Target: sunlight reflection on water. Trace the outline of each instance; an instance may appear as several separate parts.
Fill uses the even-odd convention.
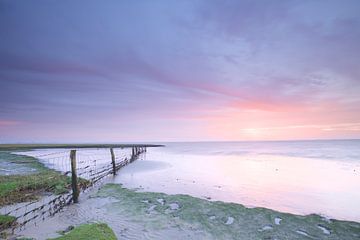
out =
[[[130,188],[137,188],[143,191],[149,191],[162,192],[170,194],[186,194],[207,199],[238,203],[253,207],[264,207],[297,214],[307,214],[316,213],[333,218],[360,221],[360,157],[360,141],[302,141],[280,142],[235,142],[201,143],[169,143],[163,148],[149,148],[147,153],[140,159],[120,170],[117,176],[110,180]],[[78,160],[87,158],[94,159],[102,159],[98,164],[109,164],[110,154],[108,149],[82,149],[78,154]],[[55,160],[51,162],[41,159],[44,163],[58,170],[64,170],[64,165],[61,161]],[[120,158],[130,154],[129,149],[117,149],[115,152]],[[55,150],[39,150],[26,153],[34,156],[41,153]],[[68,155],[62,157],[67,161]],[[70,164],[65,164],[68,169]]]
[[[277,210],[299,214],[306,214],[317,213],[333,218],[360,221],[360,208],[358,204],[360,200],[360,161],[359,157],[360,147],[359,140],[345,143],[328,141],[321,142],[306,142],[253,143],[203,143],[183,144],[177,143],[169,144],[164,148],[150,149],[144,160],[138,161],[127,167],[116,177],[115,181],[129,188],[140,188],[144,191],[150,191],[163,192],[172,194],[181,193],[209,199],[240,203],[248,206],[265,207]],[[159,167],[159,162],[164,163]]]

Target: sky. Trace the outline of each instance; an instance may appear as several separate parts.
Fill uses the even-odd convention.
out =
[[[97,1],[91,0],[62,1],[48,0],[0,0],[0,143],[33,142],[142,142],[165,141],[222,141],[324,139],[360,138],[360,0],[333,1],[232,0],[164,0],[142,1],[120,0]]]

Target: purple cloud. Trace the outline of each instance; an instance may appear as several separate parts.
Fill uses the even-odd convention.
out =
[[[21,122],[16,127],[6,131],[2,141],[29,141],[47,139],[58,141],[73,139],[80,141],[85,139],[102,140],[140,140],[144,139],[155,140],[177,139],[181,140],[217,138],[206,130],[216,120],[250,111],[262,111],[270,114],[269,123],[258,123],[265,128],[277,118],[286,119],[286,125],[299,124],[292,116],[299,111],[308,116],[315,109],[321,113],[312,121],[322,121],[332,114],[326,106],[334,106],[333,112],[340,112],[348,118],[338,120],[337,124],[356,122],[359,116],[360,68],[360,19],[358,15],[360,4],[356,1],[341,2],[337,1],[156,1],[149,2],[110,1],[105,4],[99,1],[63,1],[59,2],[39,1],[16,2],[2,0],[0,6],[0,121]],[[79,126],[75,139],[71,134],[75,125]],[[120,135],[112,135],[115,129]]]

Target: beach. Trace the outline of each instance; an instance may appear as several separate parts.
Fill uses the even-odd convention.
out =
[[[121,169],[116,176],[107,177],[100,185],[81,196],[79,204],[70,205],[58,214],[35,225],[30,224],[18,234],[44,239],[57,236],[57,231],[81,224],[95,222],[105,222],[112,228],[119,239],[166,239],[170,236],[175,239],[240,239],[288,239],[357,239],[359,235],[360,210],[357,204],[360,200],[358,192],[360,182],[359,141],[306,141],[302,142],[243,142],[211,143],[164,143],[165,147],[151,148],[136,161]],[[98,149],[90,149],[80,153],[86,155],[109,155],[109,151]],[[47,153],[55,150],[47,149],[37,150],[16,153],[31,156]],[[39,161],[59,171],[61,166],[40,157]],[[116,155],[126,154],[127,149],[118,149]]]

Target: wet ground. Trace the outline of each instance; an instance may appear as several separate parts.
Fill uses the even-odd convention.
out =
[[[248,206],[263,207],[290,213],[304,215],[315,213],[331,218],[356,221],[360,222],[360,210],[359,206],[360,198],[360,167],[360,141],[292,141],[288,142],[247,142],[185,143],[170,143],[160,148],[149,148],[145,155],[141,159],[122,169],[113,182],[122,184],[127,188],[131,189],[140,187],[145,191],[172,194],[186,194],[200,198],[240,203]],[[65,172],[70,170],[69,157],[69,150],[63,149],[39,149],[21,153],[39,157],[40,161],[50,168]],[[109,164],[111,160],[109,149],[79,149],[77,153],[78,167],[82,168],[82,164],[97,159],[96,164],[97,169],[104,164]],[[129,149],[115,149],[115,156],[121,158],[129,154]]]
[[[332,220],[327,219],[317,215],[301,216],[278,212],[262,208],[247,208],[239,204],[219,202],[213,202],[185,195],[168,195],[160,193],[140,192],[124,188],[118,184],[107,184],[99,189],[83,196],[80,204],[71,205],[54,217],[44,222],[29,226],[21,233],[28,237],[36,237],[36,239],[44,239],[57,236],[56,231],[64,230],[70,225],[75,225],[90,222],[105,222],[112,228],[119,239],[245,239],[344,239],[360,239],[360,223]]]
[[[79,204],[70,205],[59,214],[42,222],[30,223],[18,234],[43,239],[57,236],[57,231],[66,229],[70,226],[90,222],[106,222],[114,231],[119,239],[277,239],[360,239],[360,223],[332,220],[330,218],[358,221],[360,217],[359,206],[360,168],[358,142],[348,146],[356,146],[348,148],[342,143],[338,146],[325,142],[313,147],[314,143],[297,143],[288,149],[288,144],[273,145],[265,147],[253,146],[224,145],[222,150],[201,145],[197,147],[192,144],[187,149],[183,145],[149,150],[143,158],[120,170],[117,176],[105,179],[109,183],[120,183],[115,185],[107,185],[98,192],[95,188],[86,194],[82,194]],[[109,157],[109,151],[90,150],[79,154],[80,159],[104,157],[107,164]],[[56,160],[40,159],[45,165],[58,170],[64,170],[56,155]],[[250,206],[271,208],[278,211],[261,208],[247,208],[232,201]],[[36,150],[30,154],[43,154],[43,150]],[[68,156],[58,156],[63,161],[68,161]],[[282,212],[305,215],[312,213],[322,214],[301,216]],[[116,154],[120,156],[127,153],[119,150]],[[244,151],[232,151],[241,147]],[[173,195],[179,193],[188,194],[192,196],[184,195]],[[210,148],[217,152],[207,152]]]
[[[37,169],[36,167],[32,165],[32,163],[28,161],[28,157],[26,156],[18,155],[14,155],[9,152],[4,151],[0,151],[0,175],[15,175],[22,174],[22,175],[34,173],[38,170]]]

